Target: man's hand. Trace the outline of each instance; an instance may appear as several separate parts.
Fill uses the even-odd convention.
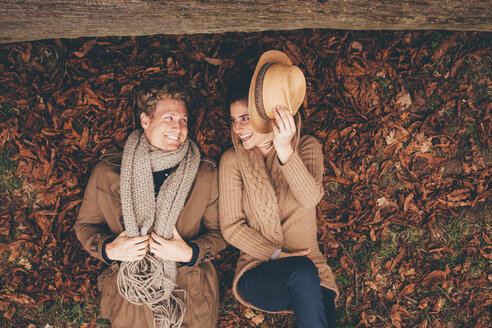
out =
[[[273,135],[273,144],[277,152],[277,156],[282,164],[286,164],[292,155],[294,151],[292,147],[291,140],[295,134],[296,130],[295,122],[293,116],[287,108],[280,106],[276,106],[273,110],[275,117],[275,121],[272,121]]]
[[[151,253],[157,256],[163,260],[167,260],[177,262],[188,262],[192,259],[193,251],[191,247],[183,240],[177,231],[175,227],[173,229],[173,236],[171,239],[167,240],[161,237],[154,232],[151,233],[150,244],[150,249]]]
[[[148,249],[149,245],[149,235],[134,237],[127,237],[126,231],[124,231],[118,235],[116,239],[106,245],[105,252],[106,250],[106,255],[109,259],[119,261],[134,261],[141,260],[145,255]]]

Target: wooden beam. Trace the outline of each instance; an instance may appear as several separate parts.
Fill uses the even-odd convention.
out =
[[[320,28],[358,30],[419,30],[423,29],[492,31],[492,0],[329,0],[324,3],[314,0],[184,0],[178,1],[146,0],[0,0],[0,43],[6,43],[40,39],[109,36],[122,36],[168,34],[213,33],[240,31],[287,30],[309,28]]]

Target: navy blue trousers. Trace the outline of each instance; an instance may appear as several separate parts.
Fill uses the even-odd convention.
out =
[[[336,328],[336,313],[334,300],[335,292],[321,286],[317,268],[308,257],[299,256],[297,257],[289,257],[263,263],[243,274],[238,283],[238,288],[243,298],[258,308],[267,311],[293,310],[299,328]]]

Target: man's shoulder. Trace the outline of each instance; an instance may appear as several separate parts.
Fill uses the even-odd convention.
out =
[[[109,152],[104,154],[100,156],[100,163],[102,163],[110,167],[120,167],[121,165],[123,155],[123,151],[116,151],[114,152]]]
[[[209,168],[214,169],[217,167],[217,162],[211,157],[202,155],[200,161],[200,166],[208,166]]]
[[[201,156],[199,169],[198,170],[196,178],[198,179],[209,178],[215,175],[217,170],[217,163],[213,158],[206,156]]]
[[[113,154],[106,154],[100,157],[100,160],[93,169],[92,176],[98,180],[98,185],[105,184],[105,182],[111,182],[115,179],[119,177],[120,171],[122,153],[115,153]]]

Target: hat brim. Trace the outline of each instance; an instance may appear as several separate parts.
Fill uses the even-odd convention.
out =
[[[262,118],[258,113],[256,106],[254,91],[256,87],[257,76],[260,70],[265,64],[270,63],[277,63],[287,65],[292,65],[292,62],[288,56],[284,53],[280,51],[275,50],[271,50],[264,53],[260,58],[256,66],[251,82],[249,90],[248,99],[248,109],[250,121],[254,130],[260,133],[264,133],[264,134],[272,132],[271,122]]]

